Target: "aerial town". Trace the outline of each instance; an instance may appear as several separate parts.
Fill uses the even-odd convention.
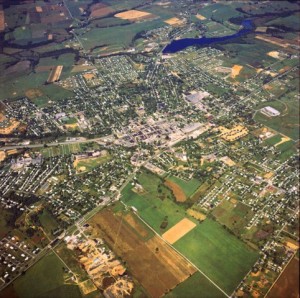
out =
[[[1,0],[0,6],[0,298],[147,298],[299,298],[299,131],[300,1],[184,0],[23,0],[11,1]]]

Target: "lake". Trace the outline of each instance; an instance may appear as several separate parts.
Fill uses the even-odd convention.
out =
[[[197,46],[208,45],[212,43],[221,42],[236,38],[252,32],[255,27],[253,24],[251,20],[243,20],[242,24],[240,24],[244,27],[239,31],[234,34],[226,36],[218,37],[213,37],[209,38],[205,37],[197,38],[185,38],[177,40],[173,40],[169,45],[167,45],[163,51],[163,54],[171,53],[175,53],[182,50],[186,49],[187,47],[194,46],[199,45]]]

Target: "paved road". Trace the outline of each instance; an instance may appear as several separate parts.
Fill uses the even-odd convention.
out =
[[[109,139],[113,138],[112,134],[104,137],[91,139],[84,139],[80,138],[73,140],[66,141],[60,142],[41,143],[35,144],[30,144],[26,145],[24,144],[20,144],[4,146],[0,147],[1,150],[22,149],[20,148],[39,148],[45,146],[51,147],[61,145],[76,144],[80,143],[99,142],[104,142],[108,140]]]

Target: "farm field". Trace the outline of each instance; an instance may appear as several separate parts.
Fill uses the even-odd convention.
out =
[[[196,190],[200,187],[201,183],[196,179],[193,178],[193,179],[186,181],[181,179],[174,176],[169,176],[167,179],[172,181],[178,185],[183,191],[187,197],[189,197],[194,194]]]
[[[224,60],[223,66],[231,67],[235,64],[244,66],[244,69],[242,70],[237,78],[243,78],[243,72],[246,78],[245,71],[247,68],[250,76],[256,73],[256,68],[265,67],[275,62],[277,59],[270,57],[267,53],[278,49],[278,46],[271,44],[267,44],[261,41],[247,38],[246,36],[242,39],[235,39],[233,43],[219,44],[222,48],[232,53],[228,59]],[[250,64],[250,67],[246,66]]]
[[[170,190],[164,186],[159,178],[149,172],[143,172],[138,177],[138,181],[145,191],[139,194],[133,191],[133,186],[129,184],[122,190],[122,201],[128,205],[137,208],[139,215],[156,231],[161,234],[184,218],[186,216],[184,208],[182,206],[178,206],[172,199],[172,194]]]
[[[204,221],[175,243],[174,246],[176,248],[193,262],[201,270],[229,295],[230,295],[258,258],[258,253],[252,250],[234,236],[227,231],[218,223],[210,219]]]
[[[81,297],[81,295],[78,287],[70,280],[66,283],[64,279],[64,273],[62,268],[64,265],[53,252],[46,256],[25,273],[27,274],[17,280],[14,284],[14,289],[18,297],[22,298],[35,297],[41,297],[50,298],[54,295],[72,298]]]
[[[171,244],[173,244],[181,238],[188,233],[194,228],[196,227],[196,224],[188,219],[186,218],[185,218],[179,222],[162,235],[163,238]]]
[[[196,273],[187,279],[187,280],[180,284],[174,289],[165,296],[167,298],[180,298],[184,297],[195,298],[201,297],[210,298],[218,298],[227,297],[219,290],[205,277],[200,272],[196,272]]]
[[[108,244],[122,260],[126,262],[129,270],[151,297],[159,297],[185,280],[197,270],[178,254],[156,235],[145,241],[141,236],[139,231],[135,230],[123,223],[122,215],[113,213],[111,209],[105,209],[97,214],[88,221],[93,228],[93,235],[103,237]],[[139,228],[147,232],[146,227],[141,225]]]
[[[243,16],[243,14],[234,9],[239,7],[242,5],[239,3],[234,3],[226,4],[220,3],[216,3],[212,5],[211,5],[201,8],[199,12],[200,14],[208,19],[212,17],[213,17],[218,21],[228,21],[230,18],[235,17]]]
[[[276,282],[271,290],[266,297],[269,298],[279,298],[284,297],[295,298],[299,297],[298,288],[299,290],[299,260],[295,256],[286,268],[280,277]]]
[[[74,93],[61,87],[53,84],[49,85],[44,85],[48,77],[48,73],[44,72],[45,73],[30,73],[29,75],[25,75],[18,78],[14,81],[0,82],[0,90],[1,88],[0,100],[8,97],[13,98],[21,97],[26,95],[26,93],[29,89],[33,89],[38,88],[43,95],[32,100],[39,106],[46,105],[49,100],[54,101],[64,98],[69,97]]]
[[[140,23],[136,23],[127,25],[115,26],[111,28],[101,28],[101,36],[97,28],[93,28],[89,31],[85,33],[79,31],[78,35],[87,50],[93,51],[93,48],[101,46],[106,46],[110,49],[117,50],[121,50],[125,47],[127,47],[131,44],[133,40],[135,35],[143,31],[158,28],[163,25],[162,21],[158,19],[158,20],[147,21]]]

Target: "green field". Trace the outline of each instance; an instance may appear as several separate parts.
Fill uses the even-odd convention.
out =
[[[223,200],[213,211],[212,213],[220,223],[225,225],[232,231],[237,235],[241,235],[245,227],[250,221],[254,214],[250,207],[240,202],[233,204],[231,201]]]
[[[39,219],[42,226],[45,232],[47,233],[48,237],[52,239],[53,238],[52,233],[52,231],[56,229],[58,226],[58,224],[54,217],[46,210],[44,209],[42,213],[40,214],[39,215]]]
[[[252,75],[256,74],[256,68],[262,67],[266,67],[276,61],[276,59],[269,56],[267,53],[274,50],[276,50],[280,47],[278,46],[252,38],[248,37],[244,37],[241,39],[234,39],[232,43],[220,44],[221,47],[230,53],[230,57],[223,60],[223,66],[227,66],[230,67],[236,64],[244,66],[245,70],[242,70],[240,74],[237,78],[243,75],[243,72],[247,71],[247,73],[244,73],[244,77],[247,74]],[[250,65],[250,67],[247,66]]]
[[[61,87],[57,85],[52,84],[48,85],[44,85],[48,77],[49,73],[43,72],[45,73],[32,73],[24,75],[13,80],[9,80],[4,82],[0,82],[0,90],[1,88],[0,101],[8,97],[11,98],[15,98],[25,96],[25,92],[29,89],[35,88],[39,88],[43,94],[42,96],[33,100],[33,101],[42,105],[46,105],[46,103],[50,100],[54,101],[69,97],[74,93]]]
[[[224,3],[217,3],[205,6],[199,10],[199,13],[207,18],[212,18],[220,22],[224,22],[229,20],[230,18],[235,17],[243,16],[243,14],[239,12],[234,8],[239,7],[242,5],[239,3],[234,3],[227,4],[224,0]]]
[[[196,298],[202,297],[209,298],[216,298],[227,297],[219,290],[205,277],[199,272],[197,272],[180,284],[174,289],[165,296],[167,298],[183,298],[181,297]]]
[[[193,194],[194,194],[196,190],[200,187],[201,183],[196,179],[192,179],[188,181],[183,180],[174,176],[171,176],[167,177],[167,179],[172,181],[178,185],[179,185],[187,197],[189,197]]]
[[[82,150],[81,145],[79,144],[64,144],[66,145],[62,145],[52,146],[40,149],[41,154],[42,152],[43,157],[47,157],[45,158],[61,155],[69,155],[75,153],[81,152]]]
[[[285,17],[275,18],[277,19],[267,22],[267,25],[272,26],[284,26],[291,29],[299,31],[300,29],[300,13],[295,13],[295,14]]]
[[[81,282],[87,279],[88,275],[86,271],[82,268],[80,263],[78,260],[78,256],[74,250],[68,249],[66,243],[62,242],[64,243],[59,244],[55,249],[55,251],[63,261],[67,264],[70,269],[76,276],[78,281]]]
[[[172,194],[170,190],[161,184],[161,180],[156,176],[148,172],[142,172],[138,177],[138,183],[143,186],[145,192],[141,194],[135,193],[132,189],[133,185],[129,184],[123,189],[122,194],[122,201],[128,205],[137,208],[139,215],[156,231],[161,234],[174,225],[186,216],[185,211],[183,207],[176,205],[172,199]],[[167,216],[168,225],[165,229],[161,229],[160,226]],[[158,186],[162,190],[158,192]]]
[[[98,166],[110,160],[111,158],[112,157],[108,154],[109,155],[99,157],[86,159],[79,161],[76,167],[77,170],[81,171],[80,167],[84,167],[86,169],[82,172],[87,172],[92,170]]]
[[[282,137],[282,136],[278,134],[265,140],[264,143],[265,143],[269,145],[273,146],[281,141]]]
[[[254,119],[259,122],[295,140],[299,139],[299,100],[290,100],[282,101],[275,101],[259,104],[256,108],[257,110],[262,108],[266,106],[270,106],[278,110],[281,114],[275,117],[268,117],[259,112],[256,114]]]
[[[70,284],[71,280],[68,281],[69,284],[66,284],[64,278],[64,272],[62,268],[64,265],[57,256],[53,253],[51,253],[40,260],[40,261],[27,271],[25,275],[15,281],[14,285],[14,289],[20,298],[50,298],[57,297],[72,298],[81,297],[80,291],[78,287],[74,284]]]
[[[252,267],[258,257],[258,253],[252,250],[234,236],[227,231],[218,223],[210,219],[207,219],[200,224],[179,240],[174,245],[175,247],[195,264],[201,270],[229,295],[232,293],[239,283]]]
[[[84,45],[85,49],[91,50],[95,47],[102,46],[108,46],[109,49],[117,50],[121,50],[128,47],[132,42],[135,35],[141,32],[161,27],[161,26],[166,25],[159,19],[143,22],[139,23],[135,23],[127,25],[110,27],[101,29],[101,34],[99,34],[99,29],[95,28],[89,28],[89,31],[85,32],[78,30],[78,35],[80,39]]]

